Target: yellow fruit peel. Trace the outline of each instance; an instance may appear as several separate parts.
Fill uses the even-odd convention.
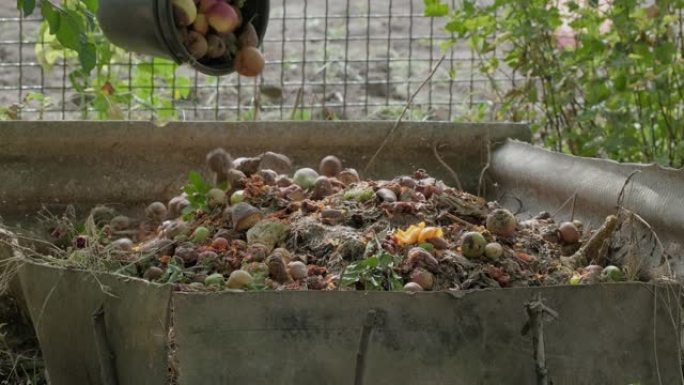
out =
[[[397,241],[400,245],[409,245],[426,242],[430,239],[437,238],[441,238],[443,235],[443,230],[438,227],[426,226],[425,222],[422,222],[416,225],[412,225],[405,230],[397,230],[395,237]]]

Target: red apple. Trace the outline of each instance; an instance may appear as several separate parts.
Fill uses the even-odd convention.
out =
[[[216,2],[206,13],[209,24],[218,34],[227,34],[236,30],[240,24],[240,18],[234,7],[224,2]]]
[[[255,77],[262,73],[265,66],[265,60],[259,49],[252,47],[247,47],[239,50],[235,58],[235,69],[240,75],[248,77]]]

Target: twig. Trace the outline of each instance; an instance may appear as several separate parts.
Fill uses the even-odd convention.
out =
[[[364,381],[366,361],[369,342],[373,329],[378,323],[378,315],[376,310],[371,309],[368,312],[364,321],[360,343],[359,349],[357,353],[357,356],[354,385],[363,385]]]
[[[93,277],[94,281],[98,284],[100,291],[104,294],[113,298],[119,299],[117,298],[120,298],[110,291],[110,288],[102,283],[97,276],[97,272],[90,270],[87,272]]]
[[[672,268],[669,261],[666,257],[666,251],[658,235],[650,224],[641,216],[635,212],[624,208],[620,209],[630,215],[644,225],[652,234],[655,240],[663,255],[663,257],[667,263],[668,271],[669,275],[673,278],[673,273]]]
[[[457,174],[441,157],[438,152],[437,148],[438,144],[434,142],[433,148],[432,146],[434,156],[438,161],[450,174],[454,180],[456,184],[456,186],[459,190],[463,191],[463,188],[459,178]]]
[[[600,257],[600,250],[602,249],[604,242],[610,238],[616,227],[619,219],[615,215],[611,215],[606,218],[604,223],[580,249],[570,258],[578,265],[584,266],[591,260]]]
[[[662,253],[665,253],[665,249],[657,234],[651,225],[642,217],[638,214],[630,210],[623,208],[622,209],[623,211],[631,215],[645,226],[646,226],[649,231],[651,231],[651,232],[655,239]]]
[[[58,253],[64,252],[52,243],[47,241],[36,238],[25,236],[19,233],[12,233],[15,238],[32,242],[38,244],[45,245],[49,249],[57,254]],[[31,248],[22,246],[17,244],[16,248],[20,249],[24,252],[28,254],[35,255],[41,255]]]
[[[296,116],[296,113],[299,108],[299,106],[303,97],[303,88],[299,87],[295,100],[290,118],[290,120],[294,120]]]
[[[618,196],[617,202],[618,212],[622,205],[626,188],[629,183],[634,176],[642,172],[641,170],[634,170],[626,179],[622,187]]]
[[[576,206],[577,194],[575,193],[572,201],[570,222],[571,221],[574,221]]]
[[[460,218],[450,213],[446,212],[445,215],[446,216],[453,221],[458,223],[468,228],[473,228],[476,226],[475,225]]]
[[[657,346],[657,322],[656,324],[657,318],[657,296],[658,288],[656,287],[654,291],[654,295],[653,318],[653,348],[654,356],[656,371],[657,376],[659,385],[663,385],[660,370],[658,353]]]
[[[523,327],[522,334],[525,335],[530,331],[532,332],[532,337],[535,366],[537,377],[537,385],[548,385],[552,383],[549,380],[549,371],[546,365],[543,324],[545,315],[550,316],[554,319],[558,319],[558,313],[544,304],[542,300],[541,293],[537,293],[536,298],[525,305],[526,310],[529,318],[527,322]]]
[[[123,274],[124,271],[129,268],[134,266],[139,263],[146,262],[154,258],[155,254],[154,252],[150,252],[152,253],[142,256],[136,260],[131,262],[128,264],[121,267],[114,272],[116,274]],[[155,251],[159,249],[156,249],[152,251]]]
[[[622,211],[627,213],[644,225],[652,234],[657,244],[660,249],[667,264],[668,273],[672,278],[673,274],[672,268],[669,261],[666,257],[666,251],[658,235],[652,226],[641,216],[637,213],[623,207],[624,196],[627,186],[633,177],[638,174],[642,172],[642,170],[634,170],[626,179],[622,187],[618,196],[617,203],[618,214],[621,210]]]
[[[486,139],[486,143],[487,145],[486,149],[487,155],[487,162],[480,174],[478,182],[478,187],[477,192],[479,197],[484,197],[485,192],[483,187],[484,183],[484,178],[487,171],[489,170],[491,162],[491,139],[488,131]]]
[[[48,293],[43,302],[35,324],[36,333],[40,333],[40,327],[44,313],[50,300],[56,289],[59,284],[60,284],[64,274],[60,274],[58,279]]]
[[[253,121],[258,121],[259,119],[260,103],[260,94],[258,84],[259,77],[255,77],[254,84],[254,98],[253,109],[254,107]]]
[[[496,200],[501,201],[508,196],[510,196],[510,198],[514,200],[518,203],[518,208],[512,214],[517,215],[523,212],[524,210],[524,205],[521,199],[514,195],[509,193],[506,191],[499,195]]]
[[[404,117],[406,113],[412,104],[414,99],[421,90],[428,82],[434,75],[441,64],[446,58],[446,54],[444,54],[437,63],[434,67],[429,74],[409,98],[400,115],[393,126],[387,134],[383,140],[379,148],[378,148],[365,167],[362,173],[366,174],[368,170],[373,163],[377,157],[382,151],[389,141],[389,140],[392,135],[396,130]]]
[[[336,286],[336,291],[340,291],[342,287],[343,283],[344,275],[346,272],[348,266],[349,265],[345,264],[340,274],[340,275],[337,287]]]
[[[566,205],[572,201],[573,202],[572,207],[572,214],[574,218],[574,210],[577,193],[577,191],[575,191],[567,200],[562,203],[562,205],[551,214],[551,217],[555,217]]]

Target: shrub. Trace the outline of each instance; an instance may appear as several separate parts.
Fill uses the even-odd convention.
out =
[[[684,107],[684,64],[682,56],[684,47],[682,11],[684,0],[661,0],[654,4],[641,0],[614,0],[611,6],[581,5],[573,1],[567,1],[565,12],[546,0],[494,0],[491,4],[481,5],[472,0],[464,0],[461,6],[451,9],[440,0],[425,0],[427,17],[446,17],[445,29],[455,36],[448,46],[465,39],[477,56],[479,69],[489,80],[495,94],[495,103],[478,106],[479,112],[468,119],[476,120],[488,115],[498,120],[529,121],[539,141],[553,149],[578,155],[608,157],[622,161],[656,162],[675,167],[684,166],[684,127],[682,123]],[[510,76],[506,86],[496,82],[494,74]]]

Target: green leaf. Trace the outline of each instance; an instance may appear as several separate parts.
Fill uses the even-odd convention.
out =
[[[184,215],[189,214],[194,212],[196,210],[193,207],[187,206],[183,208],[182,213]]]
[[[677,53],[677,48],[673,42],[668,41],[664,41],[658,45],[655,49],[655,56],[658,61],[662,64],[667,65],[671,64]]]
[[[99,5],[98,2],[98,0],[81,0],[86,6],[89,11],[93,13],[96,13]]]
[[[368,281],[371,285],[372,288],[375,289],[381,288],[382,286],[378,280],[375,276],[371,276]]]
[[[153,72],[153,64],[148,62],[144,63],[138,63],[136,67],[136,70],[141,72],[147,74],[151,75]]]
[[[113,48],[110,44],[102,44],[96,49],[97,57],[97,61],[100,67],[102,67],[112,62],[112,60],[115,52]]]
[[[86,40],[84,32],[84,27],[81,16],[74,10],[66,9],[68,10],[59,10],[59,17],[60,21],[58,30],[56,32],[57,40],[65,47],[77,51],[81,48],[82,42]]]
[[[172,79],[173,75],[175,71],[175,63],[170,60],[158,58],[154,58],[152,64],[154,67],[156,77],[157,76],[163,77],[165,78]]]
[[[447,4],[443,3],[439,0],[424,0],[425,8],[424,15],[428,17],[440,17],[448,15],[449,10],[449,6]]]
[[[30,92],[26,95],[25,99],[27,102],[30,101],[37,101],[41,102],[45,100],[46,98],[47,97],[43,94],[38,92]]]
[[[573,1],[570,1],[565,4],[570,12],[575,12],[579,10],[579,6],[577,2]]]
[[[55,35],[59,29],[61,19],[58,10],[51,2],[47,1],[41,1],[41,12],[45,20],[48,22],[50,34]]]
[[[48,23],[51,34],[55,35],[60,44],[65,48],[70,49],[78,53],[82,71],[87,75],[94,68],[97,62],[97,48],[93,43],[89,42],[85,25],[82,16],[77,10],[58,8],[48,1],[41,2],[41,10],[44,18]]]
[[[621,72],[620,72],[613,78],[613,82],[615,90],[619,92],[622,92],[627,90],[627,78],[625,74]]]
[[[360,266],[371,269],[377,267],[379,263],[379,262],[378,258],[374,256],[375,257],[369,257],[362,261],[359,265]]]
[[[378,266],[382,266],[383,268],[387,268],[393,264],[393,257],[391,254],[387,253],[382,253],[377,257],[376,257],[378,261]]]
[[[404,285],[403,284],[400,277],[395,274],[393,274],[389,279],[390,286],[390,290],[394,291],[402,289]]]
[[[177,77],[175,81],[176,82],[175,91],[173,96],[175,100],[183,99],[188,97],[192,88],[192,82],[190,78],[185,76],[181,77]]]
[[[534,104],[538,102],[538,90],[535,83],[534,82],[530,82],[530,86],[528,87],[527,100],[529,103]]]
[[[427,251],[431,251],[434,250],[434,245],[430,243],[421,243],[423,244],[419,244],[418,247],[422,248]]]
[[[354,284],[360,280],[360,271],[358,271],[358,264],[350,264],[345,270],[341,280],[340,284],[344,287]]]
[[[86,88],[87,84],[86,85],[87,78],[81,70],[78,69],[71,72],[68,76],[72,85],[79,93],[83,94],[86,92]]]
[[[95,97],[91,103],[92,107],[97,111],[100,112],[105,113],[109,110],[110,102],[108,101],[106,96],[100,93]]]
[[[446,24],[445,29],[448,32],[454,33],[461,37],[464,37],[467,31],[462,21],[458,19],[454,19],[452,20]]]
[[[79,61],[84,72],[88,73],[94,69],[96,65],[97,61],[97,50],[95,45],[87,42],[82,44],[79,50]]]
[[[206,194],[211,188],[208,183],[206,183],[200,173],[196,171],[191,171],[189,174],[189,181],[191,185],[195,187],[196,191],[200,193]]]
[[[17,0],[17,9],[23,12],[23,16],[26,17],[31,15],[35,9],[36,5],[36,4],[35,0]]]

